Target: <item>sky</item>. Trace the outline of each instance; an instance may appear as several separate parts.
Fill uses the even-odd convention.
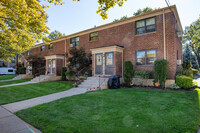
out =
[[[142,9],[148,6],[154,9],[155,8],[162,8],[167,6],[167,5],[164,0],[127,0],[122,7],[115,6],[115,8],[111,8],[108,12],[108,19],[104,20],[102,19],[100,15],[96,13],[96,12],[98,8],[98,0],[80,0],[79,2],[75,2],[71,0],[63,0],[64,4],[65,5],[59,6],[54,6],[53,4],[49,4],[50,6],[47,10],[48,17],[48,21],[47,25],[51,28],[50,32],[56,30],[61,31],[59,32],[64,33],[67,35],[71,34],[94,27],[95,25],[98,26],[112,22],[114,20],[126,15],[129,17],[133,16],[133,13],[137,11],[139,8]],[[176,5],[179,15],[183,29],[185,29],[185,26],[189,26],[190,24],[198,19],[200,15],[200,0],[169,0],[171,5]],[[44,2],[46,5],[47,3],[46,2]]]

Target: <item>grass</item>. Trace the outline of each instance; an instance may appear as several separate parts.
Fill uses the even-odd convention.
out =
[[[200,124],[200,111],[198,107],[198,99],[196,91],[173,91],[151,90],[127,89],[119,89],[117,90],[107,90],[92,92],[88,92],[88,93],[65,98],[24,110],[17,112],[16,115],[20,117],[43,132],[46,133],[52,132],[57,133],[65,132],[68,133],[113,133],[120,132],[127,133],[131,132],[138,133],[164,133],[162,132],[177,133],[183,132],[192,133],[197,132],[198,128],[198,124]]]
[[[31,84],[15,86],[5,87],[0,88],[0,105],[13,102],[24,100],[32,98],[41,96],[58,92],[67,90],[73,87],[73,84],[69,82],[43,82],[39,83]]]
[[[1,75],[0,78],[0,80],[8,80],[13,78],[17,76],[15,75]]]
[[[22,79],[18,80],[6,81],[0,82],[0,86],[14,84],[26,82],[32,80],[30,79]]]

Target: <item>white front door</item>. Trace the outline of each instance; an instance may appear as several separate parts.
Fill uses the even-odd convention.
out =
[[[47,61],[47,65],[48,69],[47,70],[47,74],[51,74],[51,75],[55,74],[55,59],[48,59]]]

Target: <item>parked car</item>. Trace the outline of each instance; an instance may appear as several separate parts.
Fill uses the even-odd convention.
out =
[[[15,69],[11,67],[2,67],[4,68],[0,68],[0,75],[7,75],[16,74],[16,69]]]

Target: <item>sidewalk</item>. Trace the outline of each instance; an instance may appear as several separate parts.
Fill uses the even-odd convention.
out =
[[[2,105],[2,107],[3,107],[9,111],[13,113],[18,111],[21,110],[25,109],[41,104],[46,103],[59,99],[66,97],[75,95],[82,94],[86,92],[86,89],[82,88],[72,88],[72,89],[61,92],[51,94],[43,96],[30,99],[26,100],[13,103]]]
[[[23,85],[30,84],[39,83],[37,82],[30,81],[21,83],[6,85],[0,86],[0,88],[5,87],[14,86]]]
[[[29,124],[25,122],[18,117],[11,113],[7,110],[1,106],[0,107],[0,132],[3,133],[33,133],[29,130],[33,130],[36,133],[41,133],[40,131]],[[27,128],[30,127],[30,129]]]

